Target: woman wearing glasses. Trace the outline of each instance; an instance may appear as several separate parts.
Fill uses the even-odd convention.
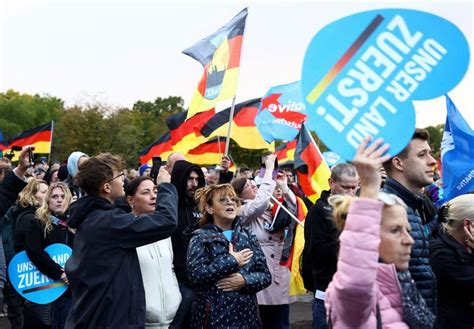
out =
[[[64,184],[59,182],[50,185],[41,206],[37,209],[35,219],[29,222],[26,238],[25,248],[27,255],[40,272],[54,280],[62,280],[65,284],[69,284],[68,280],[63,268],[52,259],[44,250],[47,246],[58,243],[73,246],[73,233],[68,229],[66,213],[69,207],[72,197],[68,187]],[[52,328],[57,329],[64,328],[65,323],[70,307],[70,293],[68,290],[64,295],[50,305],[37,305],[30,303],[25,306],[24,317],[24,328],[44,328],[51,316],[52,320]],[[40,314],[44,317],[41,319],[35,318],[27,313],[38,315]],[[43,323],[34,322],[39,320]]]
[[[191,323],[193,328],[215,328],[219,327],[244,328],[260,328],[256,293],[269,285],[271,281],[271,276],[266,264],[265,257],[256,238],[252,236],[249,230],[241,226],[241,217],[237,217],[238,207],[240,203],[231,185],[227,184],[204,187],[197,191],[195,196],[198,203],[198,207],[203,216],[199,223],[199,228],[193,232],[187,255],[188,276],[195,287],[195,298],[192,305],[192,319]]]
[[[340,247],[337,270],[326,292],[325,304],[331,328],[433,328],[434,318],[417,289],[408,271],[411,248],[414,241],[410,234],[410,227],[403,202],[394,195],[378,193],[381,181],[378,169],[383,162],[388,160],[389,156],[383,155],[388,148],[388,144],[382,145],[382,140],[377,140],[368,147],[369,139],[367,138],[360,144],[353,162],[360,176],[361,189],[360,198],[353,198],[349,196],[335,196],[328,199],[334,209],[333,215],[339,227],[343,229],[340,238]]]
[[[145,294],[146,313],[145,324],[145,328],[168,328],[174,317],[181,301],[181,294],[179,288],[177,279],[173,267],[173,253],[171,237],[170,237],[136,248],[144,286]],[[153,182],[152,178],[148,176],[140,176],[131,180],[125,189],[126,199],[131,208],[132,212],[135,216],[139,216],[143,214],[154,214],[157,200],[157,188]]]

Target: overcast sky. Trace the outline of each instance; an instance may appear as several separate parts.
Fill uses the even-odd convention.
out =
[[[157,97],[182,96],[187,106],[202,73],[201,64],[180,52],[199,40],[214,32],[247,5],[249,9],[242,53],[237,102],[264,95],[271,86],[287,83],[300,79],[302,62],[306,48],[317,31],[332,21],[362,11],[380,8],[411,8],[437,14],[454,23],[462,30],[470,44],[471,52],[474,33],[473,6],[470,2],[435,1],[397,2],[376,1],[366,2],[351,1],[341,2],[325,1],[288,2],[198,1],[189,2],[177,1],[85,0],[81,1],[65,0],[0,0],[0,92],[13,89],[23,93],[52,95],[64,99],[67,105],[92,103],[97,101],[114,106],[131,107],[136,100],[152,101]],[[471,64],[466,76],[449,95],[474,128],[473,85],[473,70]],[[417,114],[417,126],[422,127],[445,122],[446,113],[444,97],[429,101],[415,103]]]

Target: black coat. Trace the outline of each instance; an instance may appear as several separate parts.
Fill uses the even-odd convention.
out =
[[[204,175],[200,167],[189,162],[182,160],[175,163],[171,177],[171,183],[176,187],[178,194],[178,226],[172,236],[173,260],[174,270],[179,282],[189,285],[186,263],[186,254],[191,236],[185,234],[184,231],[189,227],[193,227],[202,216],[196,208],[196,203],[194,199],[189,197],[186,192],[187,186],[187,181],[190,175],[191,171],[195,171],[198,175],[198,188],[204,187],[205,183]]]
[[[239,269],[237,261],[229,252],[229,243],[219,227],[208,223],[194,232],[188,249],[187,258],[189,277],[195,288],[195,296],[192,306],[192,328],[260,328],[260,323],[256,293],[271,285],[271,275],[268,269],[265,257],[257,240],[248,229],[242,227],[238,218],[234,223],[232,238],[232,243],[236,252],[249,247],[253,252],[253,256],[250,262]],[[240,272],[246,281],[246,285],[242,290],[234,292],[224,292],[217,287],[217,282],[233,273]]]
[[[10,207],[16,200],[18,195],[23,189],[26,185],[26,182],[22,180],[15,175],[13,171],[11,171],[5,176],[3,180],[0,184],[0,217],[4,215]]]
[[[430,263],[437,277],[438,293],[438,322],[441,328],[471,329],[474,328],[474,254],[469,254],[466,249],[451,236],[441,231],[437,238],[430,242]]]
[[[159,186],[155,213],[137,216],[116,207],[101,197],[88,196],[80,199],[71,205],[69,226],[77,229],[74,241],[73,254],[66,264],[66,271],[72,293],[72,307],[66,328],[116,329],[125,328],[129,329],[144,328],[145,322],[145,296],[136,248],[169,237],[176,227],[177,207],[177,197],[175,188],[170,184],[164,183]]]
[[[332,208],[328,203],[328,199],[331,194],[330,191],[323,191],[320,198],[316,202],[310,209],[305,220],[305,245],[304,252],[308,252],[313,277],[315,290],[325,291],[337,269],[337,264],[339,245],[338,237],[339,231],[332,217]]]
[[[407,214],[411,229],[411,235],[414,240],[411,253],[411,257],[409,265],[409,270],[416,285],[431,311],[436,315],[436,298],[437,294],[436,289],[436,278],[429,263],[429,237],[438,224],[437,217],[430,217],[434,215],[432,211],[427,211],[425,203],[428,201],[422,195],[418,195],[410,191],[395,180],[389,177],[386,181],[383,190],[386,192],[394,194],[400,197],[407,204]]]
[[[73,234],[68,230],[66,226],[52,224],[52,229],[45,237],[44,228],[36,218],[28,222],[25,249],[29,258],[39,271],[54,280],[59,280],[63,272],[62,267],[53,261],[49,255],[44,250],[47,246],[57,243],[65,244],[72,247],[73,243]]]

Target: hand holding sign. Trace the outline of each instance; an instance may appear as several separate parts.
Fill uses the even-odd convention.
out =
[[[424,100],[441,96],[456,86],[465,74],[469,60],[469,50],[467,42],[461,31],[453,24],[438,16],[416,10],[400,9],[381,9],[357,14],[343,18],[323,28],[312,40],[305,55],[302,77],[302,90],[308,116],[308,126],[315,131],[327,146],[347,160],[351,160],[355,155],[357,147],[366,135],[383,139],[392,146],[387,153],[393,156],[398,153],[407,145],[413,134],[415,127],[415,114],[412,100]]]
[[[30,301],[39,304],[47,304],[53,302],[63,294],[68,288],[68,283],[66,275],[62,276],[60,280],[55,281],[38,271],[29,259],[24,250],[14,256],[9,265],[8,270],[8,274],[12,285],[21,296]],[[71,248],[65,245],[59,243],[48,246],[45,250],[55,262],[64,268],[66,262],[72,254]]]

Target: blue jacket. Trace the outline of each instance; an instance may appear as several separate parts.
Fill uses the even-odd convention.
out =
[[[231,240],[235,250],[239,251],[249,247],[253,252],[253,257],[249,263],[240,268],[235,258],[229,254],[229,242],[223,234],[221,229],[212,224],[207,224],[193,232],[187,254],[187,261],[188,275],[196,293],[192,306],[192,328],[260,328],[260,321],[256,296],[257,292],[269,286],[271,282],[271,276],[266,263],[265,257],[257,240],[248,229],[242,227],[238,218],[234,223],[233,232]],[[246,281],[246,286],[238,292],[224,292],[217,287],[217,282],[233,273],[240,272]]]
[[[145,327],[145,295],[136,248],[169,237],[176,228],[177,208],[177,196],[175,187],[167,182],[159,185],[155,213],[136,216],[117,207],[99,196],[85,196],[71,205],[69,227],[77,228],[74,240],[73,253],[67,262],[65,268],[72,294],[72,305],[66,328],[73,329],[89,328],[94,329],[140,329]]]
[[[429,263],[429,238],[434,230],[438,225],[437,215],[433,216],[426,211],[427,205],[425,204],[427,201],[422,195],[418,195],[405,188],[397,181],[391,178],[387,178],[383,190],[386,192],[394,194],[400,197],[406,203],[408,219],[411,227],[411,234],[414,240],[414,244],[412,247],[410,264],[409,265],[409,270],[416,285],[431,311],[436,315],[436,297],[437,293],[436,288],[436,279],[433,271]]]

